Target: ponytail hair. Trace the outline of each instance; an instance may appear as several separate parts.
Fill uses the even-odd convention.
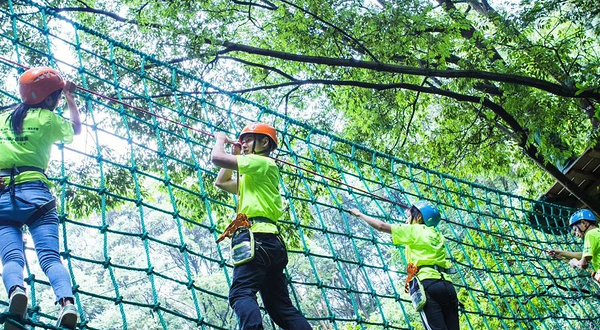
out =
[[[10,119],[12,129],[15,135],[21,134],[23,130],[23,122],[26,116],[28,111],[33,106],[23,103],[22,103],[17,106],[9,116],[8,119]]]
[[[53,98],[53,102],[49,105],[44,102],[45,100],[37,104],[32,105],[24,103],[20,103],[13,111],[9,116],[8,119],[10,119],[12,129],[15,135],[20,135],[23,131],[23,123],[29,109],[36,108],[40,108],[47,109],[53,111],[56,107],[58,99],[63,90],[57,90],[51,94],[48,98]]]

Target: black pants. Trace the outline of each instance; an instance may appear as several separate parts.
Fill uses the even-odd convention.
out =
[[[247,263],[234,267],[233,282],[229,294],[229,302],[238,318],[240,326],[243,330],[259,330],[263,329],[262,319],[255,293],[260,292],[265,307],[269,315],[278,326],[286,330],[308,330],[312,329],[305,318],[293,305],[290,298],[285,275],[283,271],[288,262],[287,251],[281,241],[274,234],[256,234],[255,235],[256,250],[254,259]]]
[[[454,287],[450,281],[441,280],[423,280],[422,283],[426,293],[427,299],[425,306],[420,312],[421,318],[426,330],[459,330],[458,303],[457,295]]]

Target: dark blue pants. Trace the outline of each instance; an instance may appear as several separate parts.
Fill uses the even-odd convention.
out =
[[[263,329],[261,313],[257,302],[256,293],[260,292],[265,307],[269,315],[278,326],[286,330],[308,330],[312,329],[305,318],[293,305],[290,299],[285,275],[283,271],[288,262],[287,252],[285,247],[276,235],[256,233],[255,236],[256,250],[254,259],[246,264],[235,266],[233,274],[233,282],[229,294],[229,304],[237,315],[241,329],[246,330],[259,330]]]
[[[454,287],[451,282],[443,280],[423,280],[422,284],[425,290],[427,296],[427,300],[423,309],[419,312],[424,325],[427,330],[459,330],[458,303],[457,295]]]

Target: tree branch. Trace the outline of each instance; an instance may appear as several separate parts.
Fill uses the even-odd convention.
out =
[[[519,124],[514,117],[501,106],[486,98],[462,94],[450,91],[443,90],[436,87],[428,87],[405,83],[383,84],[378,84],[355,81],[348,81],[315,79],[313,80],[302,80],[274,85],[258,87],[235,91],[231,91],[231,93],[242,93],[259,90],[272,89],[288,86],[314,84],[353,86],[373,89],[377,90],[396,89],[405,89],[420,92],[448,97],[460,101],[481,104],[491,110],[503,120],[513,131],[515,140],[528,157],[532,159],[535,163],[555,178],[563,187],[577,198],[587,207],[600,215],[600,204],[592,198],[576,184],[565,176],[556,166],[545,161],[544,157],[540,155],[536,146],[528,143],[528,131]]]
[[[407,140],[408,136],[410,132],[410,127],[415,114],[417,109],[417,105],[420,95],[421,92],[417,92],[417,94],[414,101],[412,105],[412,111],[406,128],[406,132],[403,141],[401,145],[401,148],[403,148]],[[427,81],[427,77],[425,77],[422,82],[420,86],[424,86]]]
[[[48,8],[58,13],[63,12],[83,12],[102,15],[113,19],[120,22],[131,24],[139,26],[140,24],[135,20],[127,19],[120,16],[114,13],[103,10],[91,8],[89,7],[85,8],[79,7],[66,7],[64,8],[50,7]],[[157,24],[151,23],[153,24],[143,24],[155,28],[162,28],[162,26]]]
[[[248,61],[234,57],[226,56],[221,56],[218,58],[225,59],[229,59],[246,65],[258,67],[270,71],[275,72],[288,79],[292,81],[296,81],[297,79],[290,75],[276,68],[262,64],[260,64]]]
[[[280,1],[289,5],[311,16],[329,26],[333,28],[340,33],[357,44],[359,48],[369,55],[374,62],[380,63],[380,61],[364,46],[361,42],[350,35],[342,29],[324,20],[315,14],[303,8],[285,0],[280,0]]]
[[[285,106],[284,109],[285,109],[284,113],[287,117],[288,113],[288,106],[290,95],[300,87],[301,86],[296,86],[293,88],[285,94],[284,98],[285,102]],[[280,103],[281,105],[281,102]]]
[[[279,8],[273,3],[269,1],[263,0],[259,1],[264,3],[267,5],[262,5],[257,3],[244,1],[234,0],[232,2],[239,5],[244,5],[253,6],[269,10],[275,10]]]
[[[499,60],[503,60],[502,56],[494,48],[490,49],[479,39],[474,37],[478,31],[469,23],[467,28],[461,28],[460,31],[462,37],[468,40],[473,40],[476,47],[482,50],[487,51],[493,52],[492,63]],[[449,13],[449,16],[455,20],[459,20],[466,21],[467,19],[465,14],[460,12],[454,5],[453,0],[437,0],[441,7]]]
[[[491,72],[474,70],[442,70],[412,67],[378,63],[369,61],[362,61],[351,59],[343,59],[315,56],[300,55],[289,53],[265,49],[229,42],[225,42],[221,44],[226,48],[218,52],[224,54],[236,51],[297,62],[331,66],[360,68],[383,72],[424,76],[431,77],[429,76],[448,78],[470,78],[509,83],[531,87],[542,90],[558,96],[577,98],[589,98],[600,100],[600,92],[596,91],[596,88],[589,88],[582,91],[578,94],[578,89],[560,85],[543,80],[534,78],[516,75],[495,73]]]

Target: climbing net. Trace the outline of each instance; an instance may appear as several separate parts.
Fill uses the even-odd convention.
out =
[[[568,235],[564,222],[572,210],[503,192],[447,175],[343,139],[218,88],[181,69],[69,19],[40,4],[26,0],[18,5],[11,1],[0,5],[0,71],[5,78],[0,89],[0,106],[7,110],[19,101],[16,81],[27,66],[55,66],[80,86],[77,96],[86,131],[71,145],[58,144],[48,172],[59,206],[63,256],[72,279],[82,329],[233,329],[238,324],[226,300],[232,274],[228,244],[215,245],[216,238],[235,215],[235,199],[213,187],[217,169],[209,163],[214,132],[221,131],[235,137],[246,123],[259,119],[278,128],[282,144],[274,155],[282,173],[280,188],[286,208],[281,224],[291,260],[286,270],[292,300],[316,329],[412,329],[421,325],[403,289],[405,275],[403,250],[392,246],[389,236],[381,235],[345,212],[354,206],[371,215],[393,223],[403,223],[405,206],[423,198],[439,205],[444,220],[439,227],[447,239],[447,249],[458,271],[453,280],[459,293],[461,326],[465,329],[593,329],[600,314],[596,288],[587,273],[570,269],[566,264],[551,260],[543,251],[549,247],[577,251],[581,244]],[[30,297],[29,326],[51,328],[57,311],[49,284],[29,250],[26,276]],[[277,329],[265,314],[266,328]]]

